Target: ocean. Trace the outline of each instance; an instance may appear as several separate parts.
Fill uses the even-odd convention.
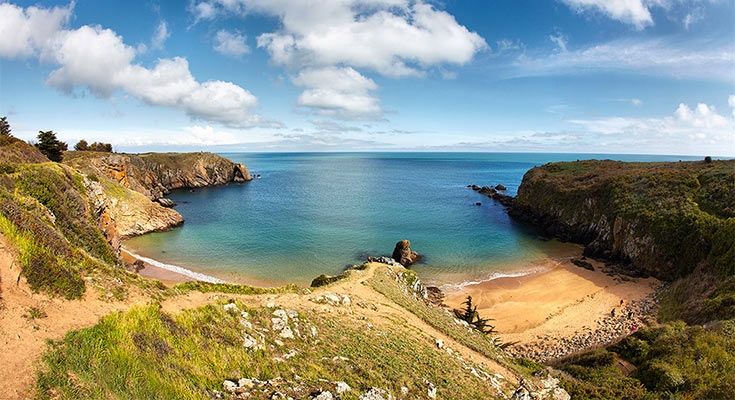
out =
[[[413,268],[425,282],[440,285],[454,285],[485,280],[500,276],[527,273],[549,265],[547,261],[570,256],[578,247],[541,237],[531,228],[509,218],[501,205],[465,186],[471,184],[507,187],[506,194],[515,195],[525,172],[535,166],[550,162],[586,159],[612,159],[626,161],[670,161],[700,159],[696,157],[645,155],[495,153],[221,153],[228,159],[245,164],[253,175],[260,174],[261,178],[245,183],[172,192],[168,197],[178,204],[175,209],[183,215],[186,224],[170,231],[153,233],[128,240],[123,245],[135,253],[167,265],[182,267],[227,281],[266,286],[290,283],[307,284],[319,274],[338,274],[350,265],[362,263],[368,255],[390,255],[397,241],[407,239],[424,258]]]

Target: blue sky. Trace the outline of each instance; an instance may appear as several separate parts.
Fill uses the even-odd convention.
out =
[[[16,136],[31,140],[39,130],[53,130],[72,144],[79,139],[109,142],[124,151],[177,150],[248,151],[509,151],[672,154],[735,156],[735,0],[560,0],[554,1],[488,0],[271,0],[105,1],[81,0],[73,2],[0,2],[0,115],[7,115]]]

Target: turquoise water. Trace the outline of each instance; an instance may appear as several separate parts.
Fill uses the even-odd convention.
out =
[[[468,184],[487,185],[504,184],[511,195],[515,194],[525,172],[532,167],[549,162],[592,158],[631,161],[662,161],[688,159],[680,156],[484,153],[231,153],[223,156],[246,165],[252,173],[263,177],[246,183],[174,192],[170,195],[186,222],[183,226],[167,232],[153,233],[129,240],[124,244],[136,253],[162,262],[181,266],[226,280],[258,284],[307,283],[320,273],[337,274],[348,265],[359,263],[368,255],[389,255],[397,241],[407,238],[424,258],[414,269],[427,281],[440,284],[482,280],[493,276],[533,269],[536,261],[570,252],[569,246],[539,238],[533,230],[510,219],[499,204],[467,188]]]

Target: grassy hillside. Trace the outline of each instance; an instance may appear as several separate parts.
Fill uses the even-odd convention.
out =
[[[670,293],[680,292],[676,299],[665,301],[664,313],[667,319],[682,317],[693,322],[702,322],[710,319],[735,317],[732,298],[721,292],[734,285],[735,261],[735,160],[706,162],[641,163],[590,160],[549,164],[530,170],[524,177],[512,214],[534,222],[551,233],[564,239],[584,243],[588,254],[632,264],[635,269],[669,281],[681,279]],[[692,285],[698,285],[700,290],[691,291]],[[679,309],[670,311],[668,304]]]

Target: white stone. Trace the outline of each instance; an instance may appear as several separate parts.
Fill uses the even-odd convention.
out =
[[[248,334],[246,332],[243,337],[243,347],[248,348],[252,348],[257,346],[258,344],[257,340]]]
[[[278,331],[282,330],[286,325],[286,321],[282,320],[284,319],[273,317],[275,318],[271,318],[272,324],[272,329]]]
[[[280,337],[287,339],[293,339],[295,338],[293,332],[289,326],[285,326],[281,331],[279,334]]]
[[[393,398],[391,394],[382,389],[372,387],[370,390],[359,397],[359,400],[392,400]]]
[[[443,340],[441,339],[435,339],[435,343],[437,347],[437,348],[442,349],[444,345]]]
[[[334,398],[333,394],[331,392],[327,391],[325,391],[314,397],[314,400],[333,400]]]
[[[287,313],[283,310],[282,309],[278,309],[273,312],[273,315],[287,321],[288,319]]]
[[[230,303],[223,305],[223,307],[226,311],[239,311],[239,310],[236,304],[232,303]]]
[[[276,306],[277,305],[273,302],[268,302],[266,305],[267,308],[275,308]]]
[[[255,385],[252,379],[244,378],[242,378],[238,380],[238,386],[241,388],[253,388]]]
[[[238,384],[230,380],[226,380],[223,382],[223,386],[226,391],[234,392],[234,391],[238,389]]]
[[[409,390],[408,391],[408,387],[404,386],[401,386],[401,392],[403,395],[407,395]]]
[[[346,392],[351,390],[351,388],[347,383],[340,381],[334,382],[335,384],[335,391],[339,394]]]

